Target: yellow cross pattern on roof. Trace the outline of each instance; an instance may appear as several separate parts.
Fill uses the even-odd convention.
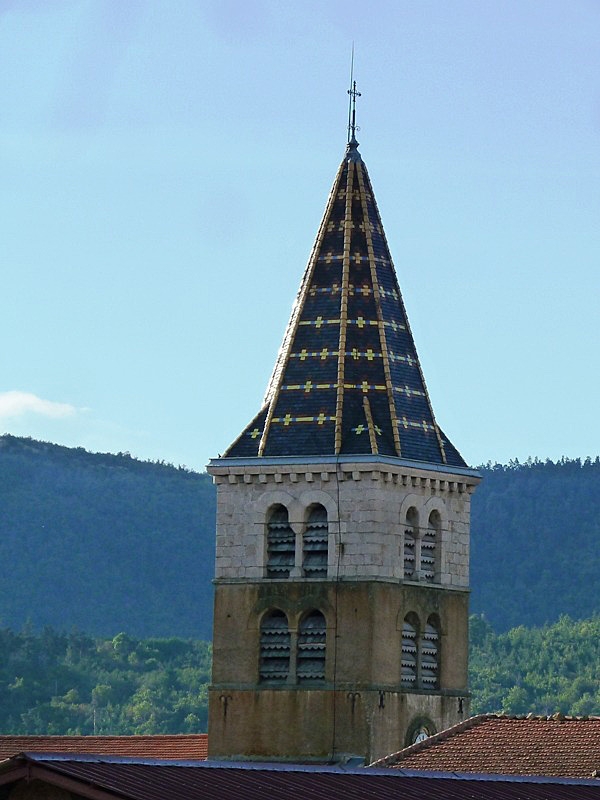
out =
[[[387,387],[383,384],[369,384],[366,380],[356,384],[352,383],[344,383],[344,389],[360,389],[364,392],[370,390],[385,391]]]
[[[394,391],[406,395],[407,397],[414,396],[420,396],[424,397],[425,393],[418,389],[411,388],[407,385],[402,386],[394,386]]]
[[[329,350],[326,348],[321,349],[323,350],[317,351],[307,351],[306,349],[302,349],[299,353],[291,353],[289,358],[297,358],[304,362],[308,357],[317,357],[321,360],[324,360],[328,357],[335,357],[339,355],[338,351],[333,350]]]
[[[261,432],[258,428],[254,428],[249,434],[252,439],[256,439],[259,435],[260,437]]]
[[[370,362],[375,358],[382,358],[382,354],[374,351],[370,348],[365,351],[361,351],[354,347],[351,351],[345,351],[344,355],[347,357],[351,357],[355,360],[357,360],[361,357],[366,357]]]
[[[409,427],[423,430],[427,433],[435,430],[434,426],[430,423],[425,420],[418,421],[408,420],[405,414],[402,418],[397,420],[397,424],[398,426],[402,425],[407,430]]]
[[[309,393],[313,389],[337,389],[338,383],[318,383],[314,384],[308,379],[304,384],[285,384],[280,387],[282,391],[296,391],[301,390],[305,393]]]
[[[305,326],[314,326],[319,328],[326,324],[328,325],[333,324],[340,324],[340,318],[334,319],[323,319],[320,315],[314,320],[301,320],[299,324]]]
[[[317,422],[320,426],[325,422],[335,421],[335,416],[326,415],[322,412],[317,416],[293,416],[288,413],[282,417],[273,417],[271,420],[272,423],[283,423],[284,426],[288,426],[294,422],[304,423],[313,422]]]
[[[365,426],[363,424],[359,424],[358,426],[352,429],[357,435],[359,435],[366,430]]]
[[[340,290],[340,286],[334,283],[332,286],[323,286],[319,287],[314,285],[310,287],[309,294],[314,297],[318,294],[337,294]]]
[[[403,355],[395,353],[391,350],[388,350],[388,356],[391,362],[398,361],[404,362],[410,366],[413,366],[417,364],[417,361],[409,354]]]
[[[394,331],[401,330],[406,330],[406,326],[402,323],[398,323],[394,320],[392,321],[384,321],[383,323],[385,327],[391,327]]]

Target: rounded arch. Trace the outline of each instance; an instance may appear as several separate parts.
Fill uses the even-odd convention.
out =
[[[261,617],[260,624],[259,680],[263,682],[278,683],[285,683],[288,679],[290,667],[290,635],[287,615],[280,608],[271,608],[266,610]]]
[[[423,505],[423,499],[421,496],[414,494],[407,494],[401,503],[399,516],[401,524],[405,524],[407,520],[407,515],[410,508],[415,508],[418,514]]]
[[[298,682],[324,682],[325,678],[326,652],[327,625],[325,616],[319,609],[313,608],[302,615],[299,622],[298,629],[297,674]]]
[[[434,510],[439,513],[441,522],[441,529],[447,529],[448,525],[448,512],[446,504],[442,498],[432,495],[422,507],[423,518],[427,520],[429,519],[431,514]]]
[[[430,718],[424,715],[420,715],[413,718],[409,724],[405,735],[405,739],[404,743],[405,747],[415,744],[437,733],[436,727]]]
[[[289,522],[289,512],[287,506],[281,503],[276,503],[270,506],[269,506],[266,512],[266,518],[267,522],[270,522],[276,520]]]
[[[258,627],[261,628],[264,620],[272,616],[277,617],[285,617],[286,628],[289,625],[288,616],[285,611],[278,607],[271,604],[269,604],[257,612],[257,619]]]
[[[260,524],[264,523],[268,509],[273,506],[279,504],[287,507],[290,521],[297,521],[302,519],[302,506],[294,496],[285,490],[279,489],[264,491],[252,504],[251,511],[254,524]]]
[[[298,501],[302,509],[302,518],[305,523],[310,507],[317,504],[323,506],[327,513],[329,522],[338,522],[338,509],[336,503],[331,495],[324,491],[316,489],[310,489],[300,493]]]
[[[289,615],[290,627],[293,630],[298,630],[302,620],[314,610],[318,610],[324,616],[328,627],[332,626],[335,614],[334,610],[330,603],[323,598],[320,592],[310,592],[311,584],[307,584],[307,592],[294,606]]]
[[[428,519],[429,527],[433,528],[437,533],[441,532],[442,520],[439,510],[433,509],[428,515]]]

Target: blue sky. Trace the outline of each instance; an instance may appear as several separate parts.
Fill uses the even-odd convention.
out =
[[[345,143],[350,50],[355,41],[360,150],[369,169],[438,422],[470,464],[529,457],[594,456],[600,453],[598,298],[600,294],[600,4],[595,0],[395,0],[390,2],[246,0],[4,0],[0,4],[0,431],[100,451],[123,452],[200,469],[230,443],[259,408],[296,292]]]

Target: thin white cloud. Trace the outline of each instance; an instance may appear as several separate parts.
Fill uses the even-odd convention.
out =
[[[18,417],[31,413],[50,418],[57,419],[71,416],[76,413],[76,408],[70,404],[54,402],[40,398],[31,393],[16,391],[9,391],[0,394],[0,419],[6,419]]]

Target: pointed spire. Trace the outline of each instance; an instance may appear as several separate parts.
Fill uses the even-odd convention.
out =
[[[339,167],[309,262],[304,275],[261,411],[226,452],[225,457],[331,456],[356,455],[384,456],[461,468],[467,465],[436,423],[367,170],[357,150],[355,118],[351,115],[349,148]]]
[[[355,160],[360,157],[357,149],[359,144],[356,138],[356,131],[360,129],[356,125],[356,98],[361,96],[361,93],[356,90],[356,82],[353,77],[354,63],[354,41],[352,47],[350,78],[350,88],[348,89],[349,101],[348,124],[348,132],[346,156]]]

